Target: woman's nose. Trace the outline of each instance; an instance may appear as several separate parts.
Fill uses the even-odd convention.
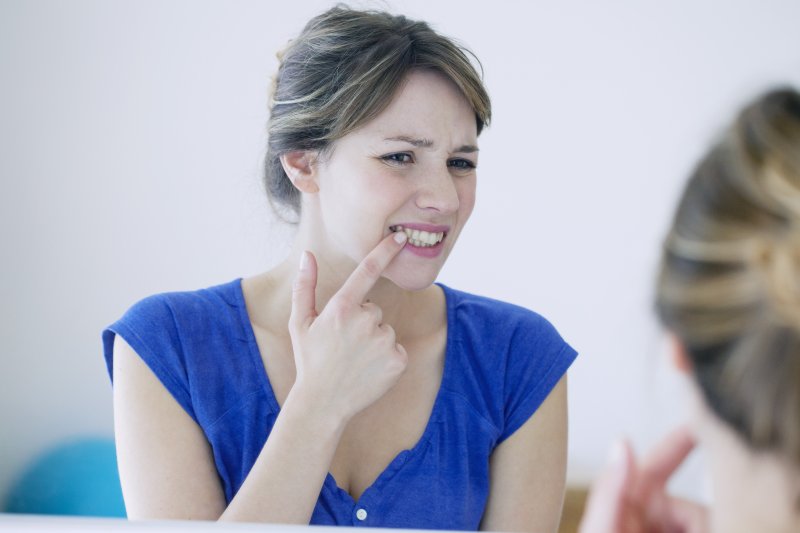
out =
[[[421,184],[416,197],[416,203],[419,208],[424,209],[431,209],[443,213],[451,213],[456,211],[459,206],[459,199],[454,178],[447,169],[444,170],[427,172],[421,179]]]

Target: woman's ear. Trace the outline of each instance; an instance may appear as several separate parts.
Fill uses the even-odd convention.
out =
[[[316,152],[300,150],[285,153],[280,156],[281,163],[285,172],[295,187],[302,192],[307,193],[315,193],[319,191],[319,187],[317,181],[316,162],[317,156]]]
[[[673,365],[680,373],[690,375],[693,371],[693,365],[683,342],[674,334],[669,334],[671,350],[671,357]]]

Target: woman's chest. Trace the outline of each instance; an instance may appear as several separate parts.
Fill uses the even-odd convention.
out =
[[[380,399],[359,413],[349,422],[342,435],[329,469],[338,486],[357,500],[378,478],[399,454],[415,447],[427,430],[437,401],[444,371],[446,340],[446,327],[430,335],[404,344],[409,355],[409,364],[398,382]],[[272,337],[267,333],[255,334],[269,382],[278,404],[282,405],[294,383],[295,371],[290,342]]]
[[[407,450],[413,450],[428,429],[431,418],[436,405],[443,374],[444,350],[442,346],[442,354],[432,353],[411,355],[420,359],[416,364],[411,364],[402,378],[384,397],[354,417],[345,430],[330,467],[330,472],[337,482],[338,486],[347,492],[356,500],[372,485],[398,455]]]

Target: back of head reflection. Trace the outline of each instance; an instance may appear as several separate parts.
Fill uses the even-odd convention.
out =
[[[701,162],[686,187],[666,242],[658,284],[657,307],[661,320],[679,340],[709,416],[708,423],[698,425],[701,440],[709,442],[717,452],[710,454],[715,496],[727,525],[727,514],[747,513],[762,524],[780,523],[799,501],[797,476],[800,465],[800,95],[790,89],[771,92],[745,108],[719,144]],[[759,452],[773,457],[763,464],[776,475],[762,477],[754,468]]]
[[[688,430],[674,432],[638,465],[627,445],[619,449],[617,464],[597,480],[582,527],[585,533],[620,531],[694,531],[745,532],[800,531],[800,94],[792,89],[772,90],[746,107],[697,167],[686,185],[665,242],[657,285],[656,305],[659,317],[674,337],[675,362],[690,376],[694,416]],[[706,448],[715,498],[708,511],[665,495],[666,479],[689,452],[695,439]]]

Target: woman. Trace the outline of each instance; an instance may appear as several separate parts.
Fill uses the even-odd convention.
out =
[[[392,15],[337,7],[313,19],[282,54],[271,107],[265,182],[272,202],[297,214],[300,222],[292,251],[283,263],[262,275],[195,292],[158,295],[140,302],[104,333],[107,360],[114,379],[115,427],[121,479],[130,518],[170,518],[457,529],[556,531],[564,488],[566,453],[566,371],[576,355],[548,322],[531,311],[433,284],[471,213],[474,204],[479,134],[490,118],[489,97],[464,51],[423,23]]]
[[[583,533],[689,531],[784,533],[800,531],[800,93],[792,89],[772,90],[744,109],[725,136],[702,161],[686,187],[665,245],[657,291],[657,307],[661,320],[673,335],[676,366],[691,377],[694,416],[690,426],[668,436],[644,461],[637,465],[629,446],[623,444],[614,451],[612,464],[596,483],[582,524]],[[713,485],[714,503],[707,509],[669,497],[664,489],[670,476],[697,442],[706,448]]]

